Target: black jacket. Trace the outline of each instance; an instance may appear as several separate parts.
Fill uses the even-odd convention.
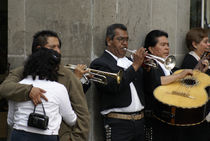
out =
[[[189,54],[186,54],[182,63],[181,68],[184,69],[194,69],[198,63],[198,61],[194,58],[196,57],[194,57],[188,53]],[[209,75],[210,75],[210,69],[208,69],[205,73]]]
[[[117,67],[117,62],[110,54],[105,51],[102,55],[102,56],[96,59],[91,63],[90,67],[94,69],[100,70],[108,72],[115,73],[119,72],[121,70],[123,71],[123,75],[120,84],[117,84],[117,83],[116,79],[109,77],[107,77],[108,84],[106,85],[96,83],[96,87],[101,99],[101,110],[104,110],[112,108],[117,108],[126,107],[130,105],[131,103],[131,93],[129,85],[132,81],[136,89],[141,103],[144,105],[144,97],[142,88],[142,78],[143,70],[140,68],[136,73],[132,65],[125,71],[124,70],[124,69],[118,66]]]

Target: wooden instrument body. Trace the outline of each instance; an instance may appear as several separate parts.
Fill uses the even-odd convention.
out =
[[[199,124],[205,120],[206,114],[206,104],[203,105],[203,106],[196,108],[189,108],[191,109],[184,108],[186,109],[173,106],[170,106],[162,103],[157,100],[155,105],[156,105],[153,112],[154,112],[154,117],[163,122],[165,122],[171,125],[182,126],[192,126],[198,124]]]
[[[157,87],[154,91],[154,95],[155,99],[154,116],[158,119],[169,124],[180,126],[188,126],[198,124],[205,120],[206,112],[206,105],[209,99],[207,93],[205,89],[208,86],[210,86],[210,78],[208,75],[197,70],[194,70],[192,76],[188,76],[183,79],[177,81],[168,85],[164,85]],[[179,70],[174,73],[178,73],[182,71],[183,70]]]

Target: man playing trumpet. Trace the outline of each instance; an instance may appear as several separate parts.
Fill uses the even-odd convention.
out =
[[[119,85],[115,79],[111,77],[107,77],[107,86],[96,82],[96,87],[100,96],[101,109],[101,113],[104,118],[104,131],[106,140],[119,141],[135,141],[144,140],[144,116],[143,112],[144,106],[144,96],[142,90],[142,71],[141,66],[143,62],[145,55],[145,49],[143,48],[137,50],[133,55],[133,61],[129,58],[125,56],[126,52],[124,48],[128,48],[128,34],[126,26],[122,24],[113,24],[109,26],[108,25],[105,42],[107,48],[102,55],[102,56],[96,59],[91,63],[90,67],[95,69],[112,73],[116,73],[122,70],[123,74]]]

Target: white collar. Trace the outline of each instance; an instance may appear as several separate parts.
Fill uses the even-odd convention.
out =
[[[198,62],[200,59],[200,58],[194,51],[190,51],[189,54],[192,55]]]
[[[170,74],[170,70],[166,69],[164,64],[155,59],[155,60],[160,66],[164,72],[165,76],[171,75]]]
[[[132,65],[133,62],[131,61],[126,57],[125,56],[121,58],[119,58],[110,52],[111,51],[106,50],[105,51],[111,55],[117,62],[117,66],[118,66],[125,69],[125,70],[131,65]]]
[[[117,62],[118,58],[117,56],[116,56],[108,50],[104,50],[111,55]]]

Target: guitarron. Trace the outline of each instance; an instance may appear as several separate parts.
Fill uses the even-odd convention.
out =
[[[206,113],[206,105],[208,101],[209,100],[208,95],[205,89],[208,86],[210,86],[210,78],[207,74],[203,73],[198,70],[193,70],[193,75],[191,76],[186,76],[186,77],[168,85],[163,85],[158,87],[154,90],[154,94],[156,105],[154,111],[154,116],[158,119],[162,121],[172,125],[183,126],[189,126],[199,124],[205,120]],[[182,71],[184,70],[179,70],[174,73],[178,73]]]

